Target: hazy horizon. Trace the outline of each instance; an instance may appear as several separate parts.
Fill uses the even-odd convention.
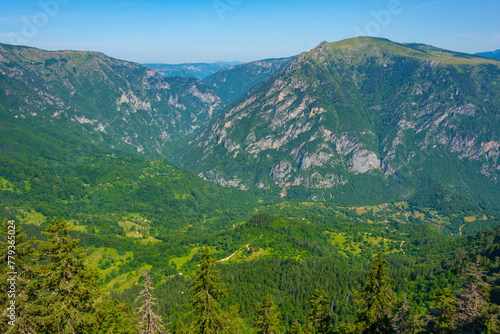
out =
[[[320,0],[306,2],[297,0],[284,1],[240,0],[197,0],[181,2],[149,0],[145,1],[132,0],[128,1],[27,0],[22,2],[11,2],[4,4],[0,20],[0,42],[30,46],[48,50],[86,50],[102,52],[111,57],[142,63],[160,63],[179,64],[184,63],[243,62],[293,56],[313,48],[323,41],[333,42],[358,36],[368,36],[386,38],[399,43],[421,43],[455,51],[470,53],[486,52],[500,49],[500,29],[497,23],[497,15],[500,11],[500,0],[482,0],[477,2],[442,0],[395,0],[373,1],[364,0],[354,3]]]

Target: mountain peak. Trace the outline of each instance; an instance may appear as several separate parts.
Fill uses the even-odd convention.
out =
[[[309,52],[303,54],[311,56],[321,53],[325,57],[327,53],[335,57],[352,56],[361,56],[378,57],[382,58],[388,55],[394,55],[413,58],[426,61],[433,61],[446,64],[465,65],[490,64],[500,65],[495,61],[474,55],[447,50],[428,45],[416,43],[398,43],[384,38],[360,36],[335,42],[323,42]]]
[[[482,181],[484,186],[497,180],[500,167],[496,159],[500,154],[500,135],[498,123],[499,89],[495,84],[484,86],[484,82],[500,82],[500,67],[498,62],[419,44],[401,44],[378,38],[361,37],[332,43],[323,42],[311,51],[303,53],[226,109],[192,142],[179,161],[183,166],[194,169],[202,177],[225,186],[234,186],[243,189],[273,189],[284,197],[293,194],[308,198],[357,198],[377,202],[390,200],[390,193],[399,198],[407,196],[430,180],[442,182],[446,185],[473,194]],[[433,167],[460,165],[460,169],[444,172]],[[407,182],[408,172],[411,177],[411,187]],[[472,178],[464,183],[465,174]],[[484,167],[473,167],[477,162]]]

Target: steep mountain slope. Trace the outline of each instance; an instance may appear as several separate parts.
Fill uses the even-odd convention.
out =
[[[238,62],[227,63],[225,62],[218,62],[214,63],[196,63],[174,64],[157,64],[149,63],[143,65],[153,69],[165,77],[192,77],[201,80],[225,68],[235,65],[242,64]]]
[[[498,60],[500,60],[500,49],[498,50],[497,50],[489,52],[476,53],[476,55],[481,56],[487,58]]]
[[[73,52],[69,51],[49,52],[37,49],[0,44],[0,110],[4,124],[31,124],[47,125],[45,130],[56,134],[58,127],[69,128],[91,137],[90,141],[106,143],[107,146],[141,153],[153,157],[169,156],[182,144],[191,138],[196,130],[207,122],[219,108],[220,100],[213,91],[200,81],[192,78],[164,78],[152,70],[137,64],[110,58],[102,54],[93,52]]]
[[[207,84],[216,92],[221,99],[224,105],[228,105],[236,100],[248,92],[252,88],[259,83],[263,81],[289,63],[294,57],[289,58],[271,59],[251,62],[223,69],[203,80]]]
[[[204,178],[219,184],[247,189],[268,189],[285,196],[333,199],[343,202],[374,202],[407,197],[416,190],[432,183],[440,183],[472,197],[483,204],[498,207],[500,164],[500,62],[417,44],[397,44],[384,39],[356,38],[335,43],[323,43],[308,53],[304,53],[256,87],[245,97],[230,107],[201,132],[179,159],[181,165],[196,171]]]

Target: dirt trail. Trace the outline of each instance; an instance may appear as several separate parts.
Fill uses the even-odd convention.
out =
[[[242,249],[239,249],[229,256],[225,258],[218,261],[216,262],[223,262],[227,261],[231,258],[239,251],[244,248],[240,248]],[[247,244],[246,247],[248,251],[249,249],[249,245],[251,244]]]
[[[406,241],[402,241],[400,247],[400,248],[404,255],[406,255],[405,252],[402,247],[405,242]]]
[[[232,257],[238,252],[238,250],[234,252],[234,253],[227,257],[218,261],[219,262],[223,262],[227,261]]]

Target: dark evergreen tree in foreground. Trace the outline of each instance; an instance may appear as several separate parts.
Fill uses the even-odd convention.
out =
[[[134,319],[125,307],[104,297],[99,290],[96,274],[86,268],[85,263],[86,254],[78,247],[78,240],[72,239],[69,235],[69,224],[64,220],[58,222],[55,218],[44,233],[47,237],[47,241],[31,241],[25,242],[25,236],[20,230],[16,231],[16,270],[18,278],[16,282],[16,310],[17,316],[14,327],[4,322],[3,316],[1,323],[2,333],[41,334],[53,334],[57,333],[72,334],[83,333],[101,334],[120,333],[127,334],[138,333],[133,323]],[[11,268],[2,265],[2,279]],[[8,227],[4,224],[3,234],[8,233]],[[2,252],[8,244],[2,243]]]
[[[294,322],[291,327],[286,333],[287,334],[303,334],[302,326],[297,322]]]
[[[456,329],[457,322],[456,318],[457,304],[456,300],[453,298],[451,290],[447,288],[443,289],[439,289],[435,294],[432,300],[435,304],[434,309],[438,314],[434,317],[434,325],[431,332],[441,334],[455,333]]]
[[[277,311],[271,295],[267,294],[264,298],[262,302],[258,311],[255,323],[255,327],[257,334],[276,334],[280,333],[278,326],[279,326],[279,322],[278,318],[279,314]]]
[[[479,257],[476,262],[468,265],[462,278],[466,281],[458,300],[457,309],[457,319],[461,330],[468,333],[480,333],[486,330],[488,303],[488,295],[489,285],[484,281],[485,271],[480,270],[481,259]]]
[[[141,328],[140,334],[160,334],[165,333],[164,329],[164,325],[161,317],[156,314],[153,309],[156,299],[150,294],[153,289],[149,275],[146,273],[144,277],[144,288],[136,299],[135,302],[142,300],[141,305],[137,308],[137,312],[140,317],[139,324],[139,328]]]
[[[213,268],[215,260],[211,258],[210,248],[204,247],[201,251],[200,255],[201,259],[198,265],[198,269],[195,275],[194,281],[191,287],[193,293],[191,297],[191,304],[194,309],[194,316],[193,329],[195,334],[203,334],[222,333],[224,320],[222,316],[222,311],[218,300],[223,292],[221,284],[219,282],[219,272]]]
[[[101,296],[96,306],[95,314],[96,318],[96,325],[95,334],[137,334],[138,331],[135,317],[131,315],[128,305],[121,303],[106,296]]]
[[[252,328],[248,325],[247,321],[240,316],[239,311],[239,305],[231,305],[228,310],[223,312],[224,320],[224,327],[223,334],[253,334],[255,333]]]
[[[89,331],[96,327],[95,307],[100,295],[96,274],[85,267],[85,254],[78,246],[78,240],[73,240],[69,234],[69,224],[64,220],[59,222],[55,219],[43,234],[47,236],[47,241],[38,243],[38,259],[40,271],[37,287],[39,294],[36,303],[37,309],[36,316],[38,333],[76,333]]]
[[[419,334],[422,330],[422,321],[419,315],[416,310],[410,309],[407,299],[406,293],[400,306],[398,311],[393,320],[395,328],[397,334]]]
[[[34,314],[36,308],[33,303],[37,297],[37,290],[34,286],[33,280],[37,273],[37,266],[33,262],[34,250],[32,246],[34,240],[26,241],[26,235],[14,221],[5,220],[0,231],[0,249],[1,253],[0,258],[0,287],[1,291],[0,296],[0,304],[2,307],[0,315],[0,332],[8,334],[12,333],[27,334],[35,333]],[[10,301],[15,301],[15,308],[12,308]],[[15,287],[15,291],[11,292],[11,285]],[[13,321],[14,326],[8,323]],[[14,317],[10,312],[14,312]]]
[[[325,334],[332,333],[331,317],[327,310],[329,304],[328,299],[328,295],[322,290],[315,290],[312,298],[309,302],[310,307],[309,314],[309,319],[316,333],[321,334]]]
[[[394,292],[391,287],[390,282],[388,264],[386,261],[379,252],[371,264],[369,275],[366,281],[363,289],[359,294],[360,299],[357,301],[358,305],[358,316],[357,327],[361,333],[395,333],[393,322],[393,317],[396,306],[396,297]]]
[[[185,326],[183,321],[179,317],[175,319],[172,324],[171,331],[172,334],[183,334],[187,333],[186,326]]]

